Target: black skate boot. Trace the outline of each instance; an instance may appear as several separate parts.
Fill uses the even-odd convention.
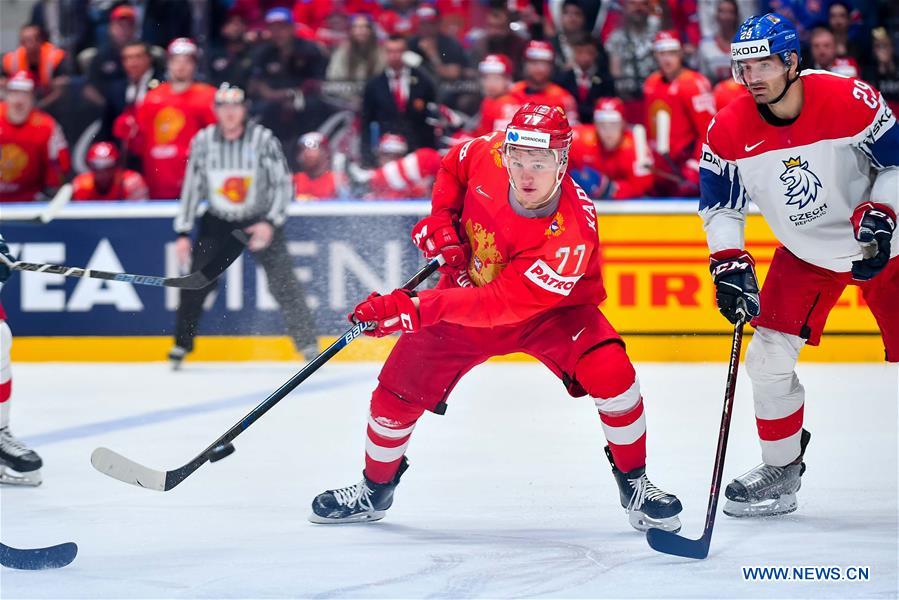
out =
[[[676,533],[680,530],[681,524],[677,515],[683,510],[680,500],[675,496],[659,489],[649,480],[645,473],[645,467],[641,467],[626,473],[619,470],[615,464],[608,446],[604,450],[611,465],[613,474],[619,487],[621,505],[625,508],[628,514],[630,523],[636,530],[644,532],[651,528],[655,528]]]
[[[38,486],[42,482],[40,470],[42,466],[42,460],[37,453],[26,446],[12,435],[8,427],[3,427],[0,431],[0,483],[14,485]]]
[[[326,524],[349,523],[381,520],[392,504],[394,491],[401,477],[408,467],[408,460],[403,457],[395,477],[389,482],[381,484],[369,481],[363,472],[363,480],[354,485],[335,490],[329,490],[317,496],[312,503],[313,514],[308,518],[312,523]]]
[[[173,371],[177,371],[181,369],[182,362],[190,351],[182,347],[175,345],[170,351],[167,356],[168,360],[169,360]]]
[[[805,472],[804,453],[811,437],[809,432],[803,429],[801,436],[801,452],[799,457],[787,466],[779,467],[762,464],[733,480],[725,489],[726,502],[722,512],[732,517],[760,517],[787,514],[795,511],[798,507],[796,493],[801,488],[801,476]]]

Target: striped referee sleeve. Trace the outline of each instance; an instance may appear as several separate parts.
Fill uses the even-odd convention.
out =
[[[214,130],[214,125],[203,129],[196,134],[191,142],[188,164],[182,186],[180,202],[174,222],[174,231],[179,234],[189,234],[193,229],[199,203],[208,196],[206,170],[206,159],[209,141]]]
[[[266,129],[264,139],[262,140],[261,165],[263,172],[267,174],[271,196],[271,206],[265,218],[277,228],[285,224],[287,208],[294,196],[294,190],[291,175],[279,140],[272,134],[270,130]]]

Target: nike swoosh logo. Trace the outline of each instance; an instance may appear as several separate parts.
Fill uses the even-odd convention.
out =
[[[483,191],[480,185],[475,188],[475,191],[479,193],[489,199],[492,199],[487,193]]]
[[[744,150],[748,152],[751,151],[763,143],[764,143],[764,140],[761,141],[751,146],[747,145],[744,145]]]
[[[585,327],[580,330],[573,336],[572,337],[572,341],[576,341],[583,332],[585,331],[586,327]]]

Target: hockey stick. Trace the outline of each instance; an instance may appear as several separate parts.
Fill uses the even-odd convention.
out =
[[[186,289],[200,289],[212,283],[242,254],[247,242],[247,236],[241,230],[233,230],[230,236],[219,253],[213,257],[211,261],[199,270],[182,277],[162,277],[146,275],[137,275],[126,273],[115,273],[69,266],[19,261],[10,261],[0,253],[0,261],[13,270],[62,275],[68,277],[103,279],[157,287],[170,287]]]
[[[45,208],[34,220],[36,223],[47,224],[53,220],[57,215],[71,200],[73,193],[73,187],[71,183],[64,183],[60,188]]]
[[[358,323],[345,332],[341,337],[327,348],[188,463],[174,470],[160,471],[143,466],[109,449],[101,447],[94,450],[91,456],[92,466],[102,473],[120,481],[141,487],[158,491],[169,491],[180,483],[208,461],[214,462],[232,453],[234,448],[231,442],[345,347],[372,327],[372,323]],[[443,256],[431,260],[402,286],[411,291],[436,271],[443,261]]]
[[[704,559],[708,556],[715,519],[723,474],[728,436],[729,432],[742,344],[744,321],[740,320],[734,325],[731,353],[726,386],[724,404],[721,421],[708,507],[703,534],[698,540],[687,539],[671,532],[658,529],[648,529],[647,534],[647,541],[652,548],[660,552],[695,559]]]
[[[28,570],[36,570],[60,568],[69,564],[75,559],[78,549],[76,544],[71,542],[61,544],[45,548],[19,549],[0,543],[0,565],[13,569]]]

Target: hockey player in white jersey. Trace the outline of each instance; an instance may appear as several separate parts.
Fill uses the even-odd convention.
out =
[[[793,23],[775,14],[747,18],[732,40],[733,76],[751,92],[721,110],[710,124],[702,154],[700,210],[708,240],[718,308],[732,322],[749,319],[756,330],[746,354],[746,370],[751,380],[763,463],[732,481],[725,490],[725,514],[739,517],[783,514],[797,510],[796,494],[805,465],[802,458],[811,435],[803,428],[804,390],[793,369],[803,344],[818,345],[827,317],[846,285],[858,285],[881,330],[887,362],[899,362],[899,243],[892,243],[899,203],[899,127],[881,94],[863,81],[822,71],[800,71],[799,39]],[[745,216],[750,199],[760,210],[780,242],[760,294],[750,250],[744,247]]]
[[[0,303],[0,484],[24,485],[35,486],[41,483],[41,474],[42,460],[37,454],[14,436],[9,428],[12,384],[10,360],[10,351],[12,343],[12,333],[6,322],[6,315]],[[0,287],[12,274],[6,263],[14,261],[1,234],[0,236],[0,252],[4,259],[0,264]]]

